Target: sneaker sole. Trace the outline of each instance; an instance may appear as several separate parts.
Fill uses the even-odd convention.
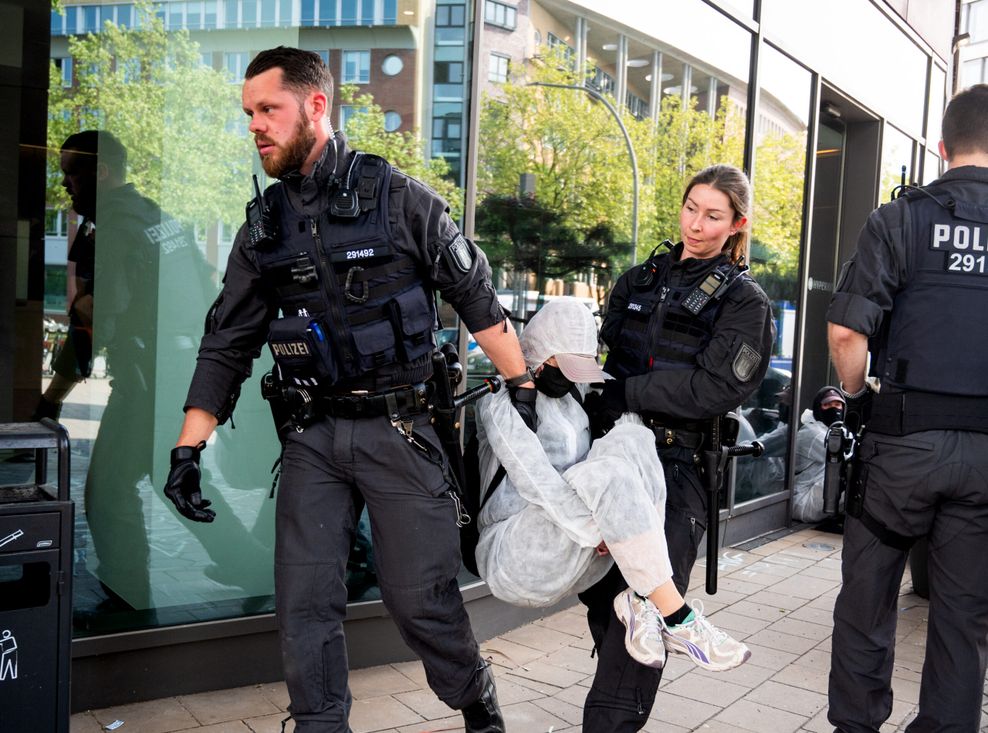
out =
[[[631,659],[637,663],[655,669],[661,669],[664,667],[665,657],[656,662],[647,663],[638,659],[635,655],[632,641],[635,629],[635,619],[633,611],[629,608],[630,602],[628,598],[624,593],[620,593],[615,598],[613,604],[615,614],[625,627],[624,643],[628,654]]]

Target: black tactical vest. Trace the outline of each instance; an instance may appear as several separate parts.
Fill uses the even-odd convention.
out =
[[[277,183],[268,188],[265,195],[277,233],[275,247],[254,250],[264,285],[273,293],[283,317],[272,323],[268,344],[284,376],[307,386],[326,387],[372,374],[380,368],[429,360],[436,321],[435,303],[418,273],[415,261],[400,250],[389,226],[388,197],[392,167],[378,156],[356,153],[347,176],[330,198],[343,206],[325,210],[316,218],[303,216],[291,204],[283,184]]]
[[[707,345],[712,337],[713,327],[722,306],[723,298],[711,300],[696,316],[683,307],[683,302],[707,276],[711,270],[716,270],[728,277],[733,277],[730,287],[741,277],[749,277],[743,270],[730,275],[733,265],[725,259],[688,282],[676,285],[670,284],[671,254],[662,254],[645,263],[644,268],[654,264],[654,275],[648,283],[635,287],[634,280],[638,272],[632,274],[632,285],[628,301],[623,312],[619,314],[620,326],[616,340],[607,359],[607,371],[618,379],[645,374],[652,370],[689,369],[695,366],[697,356]]]
[[[880,375],[883,387],[975,397],[988,396],[988,381],[984,372],[988,364],[988,319],[984,310],[988,302],[988,206],[956,200],[945,187],[936,185],[907,193],[906,231],[911,259],[907,284],[895,297],[890,319],[871,371]]]

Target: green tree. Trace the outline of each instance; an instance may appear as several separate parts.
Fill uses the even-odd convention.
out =
[[[590,71],[589,65],[581,76],[560,52],[550,51],[542,61],[528,66],[528,76],[514,78],[501,87],[499,96],[485,98],[481,113],[480,156],[484,163],[477,176],[480,196],[515,196],[521,173],[536,174],[536,198],[543,207],[558,214],[562,222],[578,234],[577,241],[584,241],[587,233],[604,228],[625,245],[600,256],[613,270],[625,267],[628,262],[627,247],[631,232],[632,179],[623,138],[610,112],[579,91],[528,86],[529,80],[579,86]],[[714,118],[697,108],[695,98],[685,105],[680,97],[663,97],[658,123],[637,119],[620,105],[620,115],[636,150],[639,167],[639,260],[664,238],[678,238],[678,217],[683,186],[690,176],[707,165],[717,162],[742,163],[744,120],[737,108],[724,97]]]
[[[423,144],[418,132],[386,132],[383,111],[370,94],[357,94],[357,85],[343,85],[338,92],[341,103],[356,106],[358,110],[347,120],[346,133],[349,144],[356,149],[381,156],[403,171],[427,184],[443,196],[449,205],[452,217],[457,220],[463,213],[463,192],[448,177],[449,167],[443,158],[424,159]]]
[[[240,110],[239,87],[226,75],[202,64],[198,45],[191,40],[187,31],[168,33],[148,2],[142,2],[135,8],[140,21],[137,28],[121,27],[106,21],[100,33],[69,38],[69,51],[76,73],[76,86],[65,88],[53,63],[50,70],[48,148],[55,152],[70,134],[86,129],[101,129],[115,134],[128,151],[128,178],[140,191],[186,224],[240,223],[244,203],[250,195],[250,165],[252,152]],[[61,187],[57,155],[52,155],[48,173],[48,202],[68,208],[68,201]]]
[[[798,296],[798,273],[803,212],[803,197],[805,174],[806,132],[794,133],[778,133],[766,135],[759,143],[756,150],[751,258],[753,274],[772,299],[795,301]]]

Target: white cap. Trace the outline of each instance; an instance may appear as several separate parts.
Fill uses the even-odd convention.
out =
[[[598,339],[596,323],[589,307],[583,302],[571,297],[560,297],[548,302],[533,316],[523,331],[520,340],[527,366],[535,370],[551,357],[555,357],[559,367],[566,378],[575,383],[596,383],[611,378],[602,371],[596,360]]]

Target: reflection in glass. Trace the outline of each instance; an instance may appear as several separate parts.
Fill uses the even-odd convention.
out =
[[[800,307],[799,270],[808,121],[810,112],[811,75],[807,71],[767,44],[759,57],[760,103],[755,135],[754,198],[750,255],[752,274],[772,301],[776,320],[777,338],[769,369],[759,389],[743,406],[740,440],[761,440],[767,449],[765,455],[758,459],[742,458],[737,461],[735,499],[738,503],[784,490],[790,426],[793,422],[793,397],[790,389],[798,311]]]
[[[77,636],[226,617],[270,609],[273,500],[269,499],[271,466],[277,456],[277,444],[255,384],[244,385],[236,446],[222,429],[203,456],[204,485],[224,518],[214,526],[193,527],[178,517],[160,494],[186,393],[205,314],[216,293],[228,247],[221,234],[239,226],[249,189],[250,142],[242,129],[238,87],[226,73],[201,63],[202,52],[187,36],[167,34],[159,18],[136,31],[105,26],[99,35],[74,40],[70,49],[79,83],[67,89],[57,84],[49,96],[49,146],[56,151],[50,162],[48,201],[55,223],[68,219],[67,231],[52,232],[52,246],[60,236],[66,252],[58,279],[54,262],[47,285],[65,306],[50,312],[51,356],[42,385],[73,438],[72,495],[77,504],[73,603]],[[95,145],[68,157],[56,155],[61,143],[79,129],[100,129]],[[236,52],[224,58],[235,74],[247,52]]]
[[[886,123],[883,134],[881,165],[880,173],[879,202],[889,201],[894,188],[904,182],[909,183],[913,181],[913,140]]]

